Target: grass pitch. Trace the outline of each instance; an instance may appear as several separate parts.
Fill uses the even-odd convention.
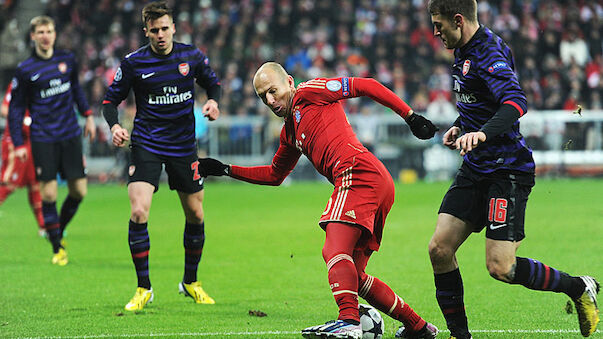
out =
[[[154,199],[149,222],[151,244],[150,273],[156,300],[139,313],[128,313],[122,309],[135,291],[136,278],[127,243],[129,209],[125,185],[91,185],[89,194],[68,229],[67,243],[70,262],[65,268],[50,265],[51,247],[47,241],[37,236],[35,222],[29,209],[25,190],[17,191],[0,209],[0,338],[41,337],[88,338],[136,337],[297,338],[301,329],[337,317],[337,308],[329,291],[325,265],[320,254],[325,233],[316,225],[333,188],[329,184],[297,182],[285,187],[265,187],[227,181],[206,182],[205,203],[206,241],[198,275],[205,289],[216,301],[216,305],[198,305],[176,292],[183,273],[182,235],[184,219],[177,196],[164,183]],[[590,274],[603,281],[603,206],[600,201],[603,180],[539,180],[528,203],[525,239],[517,255],[534,258],[571,274]],[[531,291],[519,286],[510,286],[491,279],[485,268],[484,237],[483,233],[471,236],[458,255],[465,284],[465,299],[470,325],[475,338],[579,338],[576,313],[568,314],[563,310],[568,297],[560,294]],[[446,327],[436,302],[431,269],[427,253],[427,244],[433,231],[440,201],[448,186],[447,182],[397,185],[396,201],[388,219],[381,250],[372,257],[366,271],[386,282],[422,316],[442,329]],[[391,338],[399,324],[385,316],[386,338]],[[264,311],[267,317],[249,316],[250,309]],[[60,202],[67,192],[61,187]],[[438,338],[447,338],[448,332],[443,332]],[[593,337],[603,337],[600,329]]]

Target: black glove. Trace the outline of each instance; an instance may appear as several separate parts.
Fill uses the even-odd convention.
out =
[[[435,132],[439,130],[431,121],[420,115],[414,112],[406,121],[409,126],[411,131],[413,135],[420,139],[426,140],[432,138],[435,134]]]
[[[229,175],[230,166],[223,163],[215,159],[211,158],[198,158],[199,166],[199,174],[204,177],[211,176],[218,176]]]

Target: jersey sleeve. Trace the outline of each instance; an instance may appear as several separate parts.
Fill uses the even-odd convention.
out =
[[[93,113],[90,108],[84,92],[80,85],[79,80],[79,66],[76,60],[74,54],[71,55],[73,68],[70,81],[75,101],[79,109],[79,113],[83,116],[89,116]]]
[[[197,84],[206,90],[209,99],[213,99],[219,101],[221,94],[221,86],[220,81],[218,77],[210,66],[209,62],[209,58],[201,52],[202,51],[197,50],[197,56],[200,60],[196,65],[194,72],[195,79]]]
[[[135,74],[132,67],[130,62],[127,56],[121,63],[116,72],[113,81],[109,87],[105,96],[102,103],[105,104],[109,103],[118,106],[122,101],[126,99],[132,86],[134,79]]]
[[[25,86],[25,78],[20,68],[17,68],[15,75],[11,82],[12,89],[11,90],[11,98],[9,106],[8,119],[9,129],[11,132],[12,143],[17,147],[24,145],[24,139],[22,129],[23,120],[27,106],[27,89]]]
[[[500,105],[509,104],[518,110],[520,116],[523,116],[527,111],[527,101],[524,93],[521,87],[516,73],[514,69],[514,65],[512,57],[506,58],[500,50],[490,50],[489,53],[481,53],[485,56],[479,60],[478,74],[484,81],[493,97]]]
[[[300,84],[297,89],[301,97],[315,104],[324,105],[343,99],[365,96],[391,109],[405,119],[411,109],[407,104],[394,93],[376,80],[369,78],[342,77],[328,79],[318,78]]]
[[[301,155],[301,152],[291,145],[286,142],[285,127],[282,128],[279,148],[273,158],[271,165],[248,167],[244,167],[232,165],[231,168],[230,176],[236,179],[256,184],[277,186],[281,184],[284,179],[289,175],[297,163]]]

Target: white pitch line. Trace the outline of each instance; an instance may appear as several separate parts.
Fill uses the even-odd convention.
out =
[[[62,336],[26,337],[21,337],[18,339],[83,339],[106,338],[125,338],[148,337],[167,337],[171,336],[178,337],[183,337],[198,336],[202,337],[223,336],[234,336],[232,337],[251,335],[255,336],[266,335],[290,335],[301,334],[301,331],[258,331],[256,332],[216,332],[202,333],[198,332],[184,333],[160,333],[138,334],[102,334],[94,335],[72,336]],[[479,330],[471,330],[472,333],[489,333],[512,334],[516,334],[520,333],[525,334],[556,334],[579,333],[579,330],[551,329],[536,329],[532,330],[518,329],[499,330],[493,329],[483,330],[477,329]],[[594,333],[602,333],[599,329]],[[443,330],[439,332],[450,332],[447,330]]]

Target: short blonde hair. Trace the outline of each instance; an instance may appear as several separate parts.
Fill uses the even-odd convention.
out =
[[[31,19],[30,24],[30,33],[36,32],[35,31],[38,26],[47,25],[51,25],[55,26],[55,20],[50,17],[45,15],[41,15],[35,17]]]

